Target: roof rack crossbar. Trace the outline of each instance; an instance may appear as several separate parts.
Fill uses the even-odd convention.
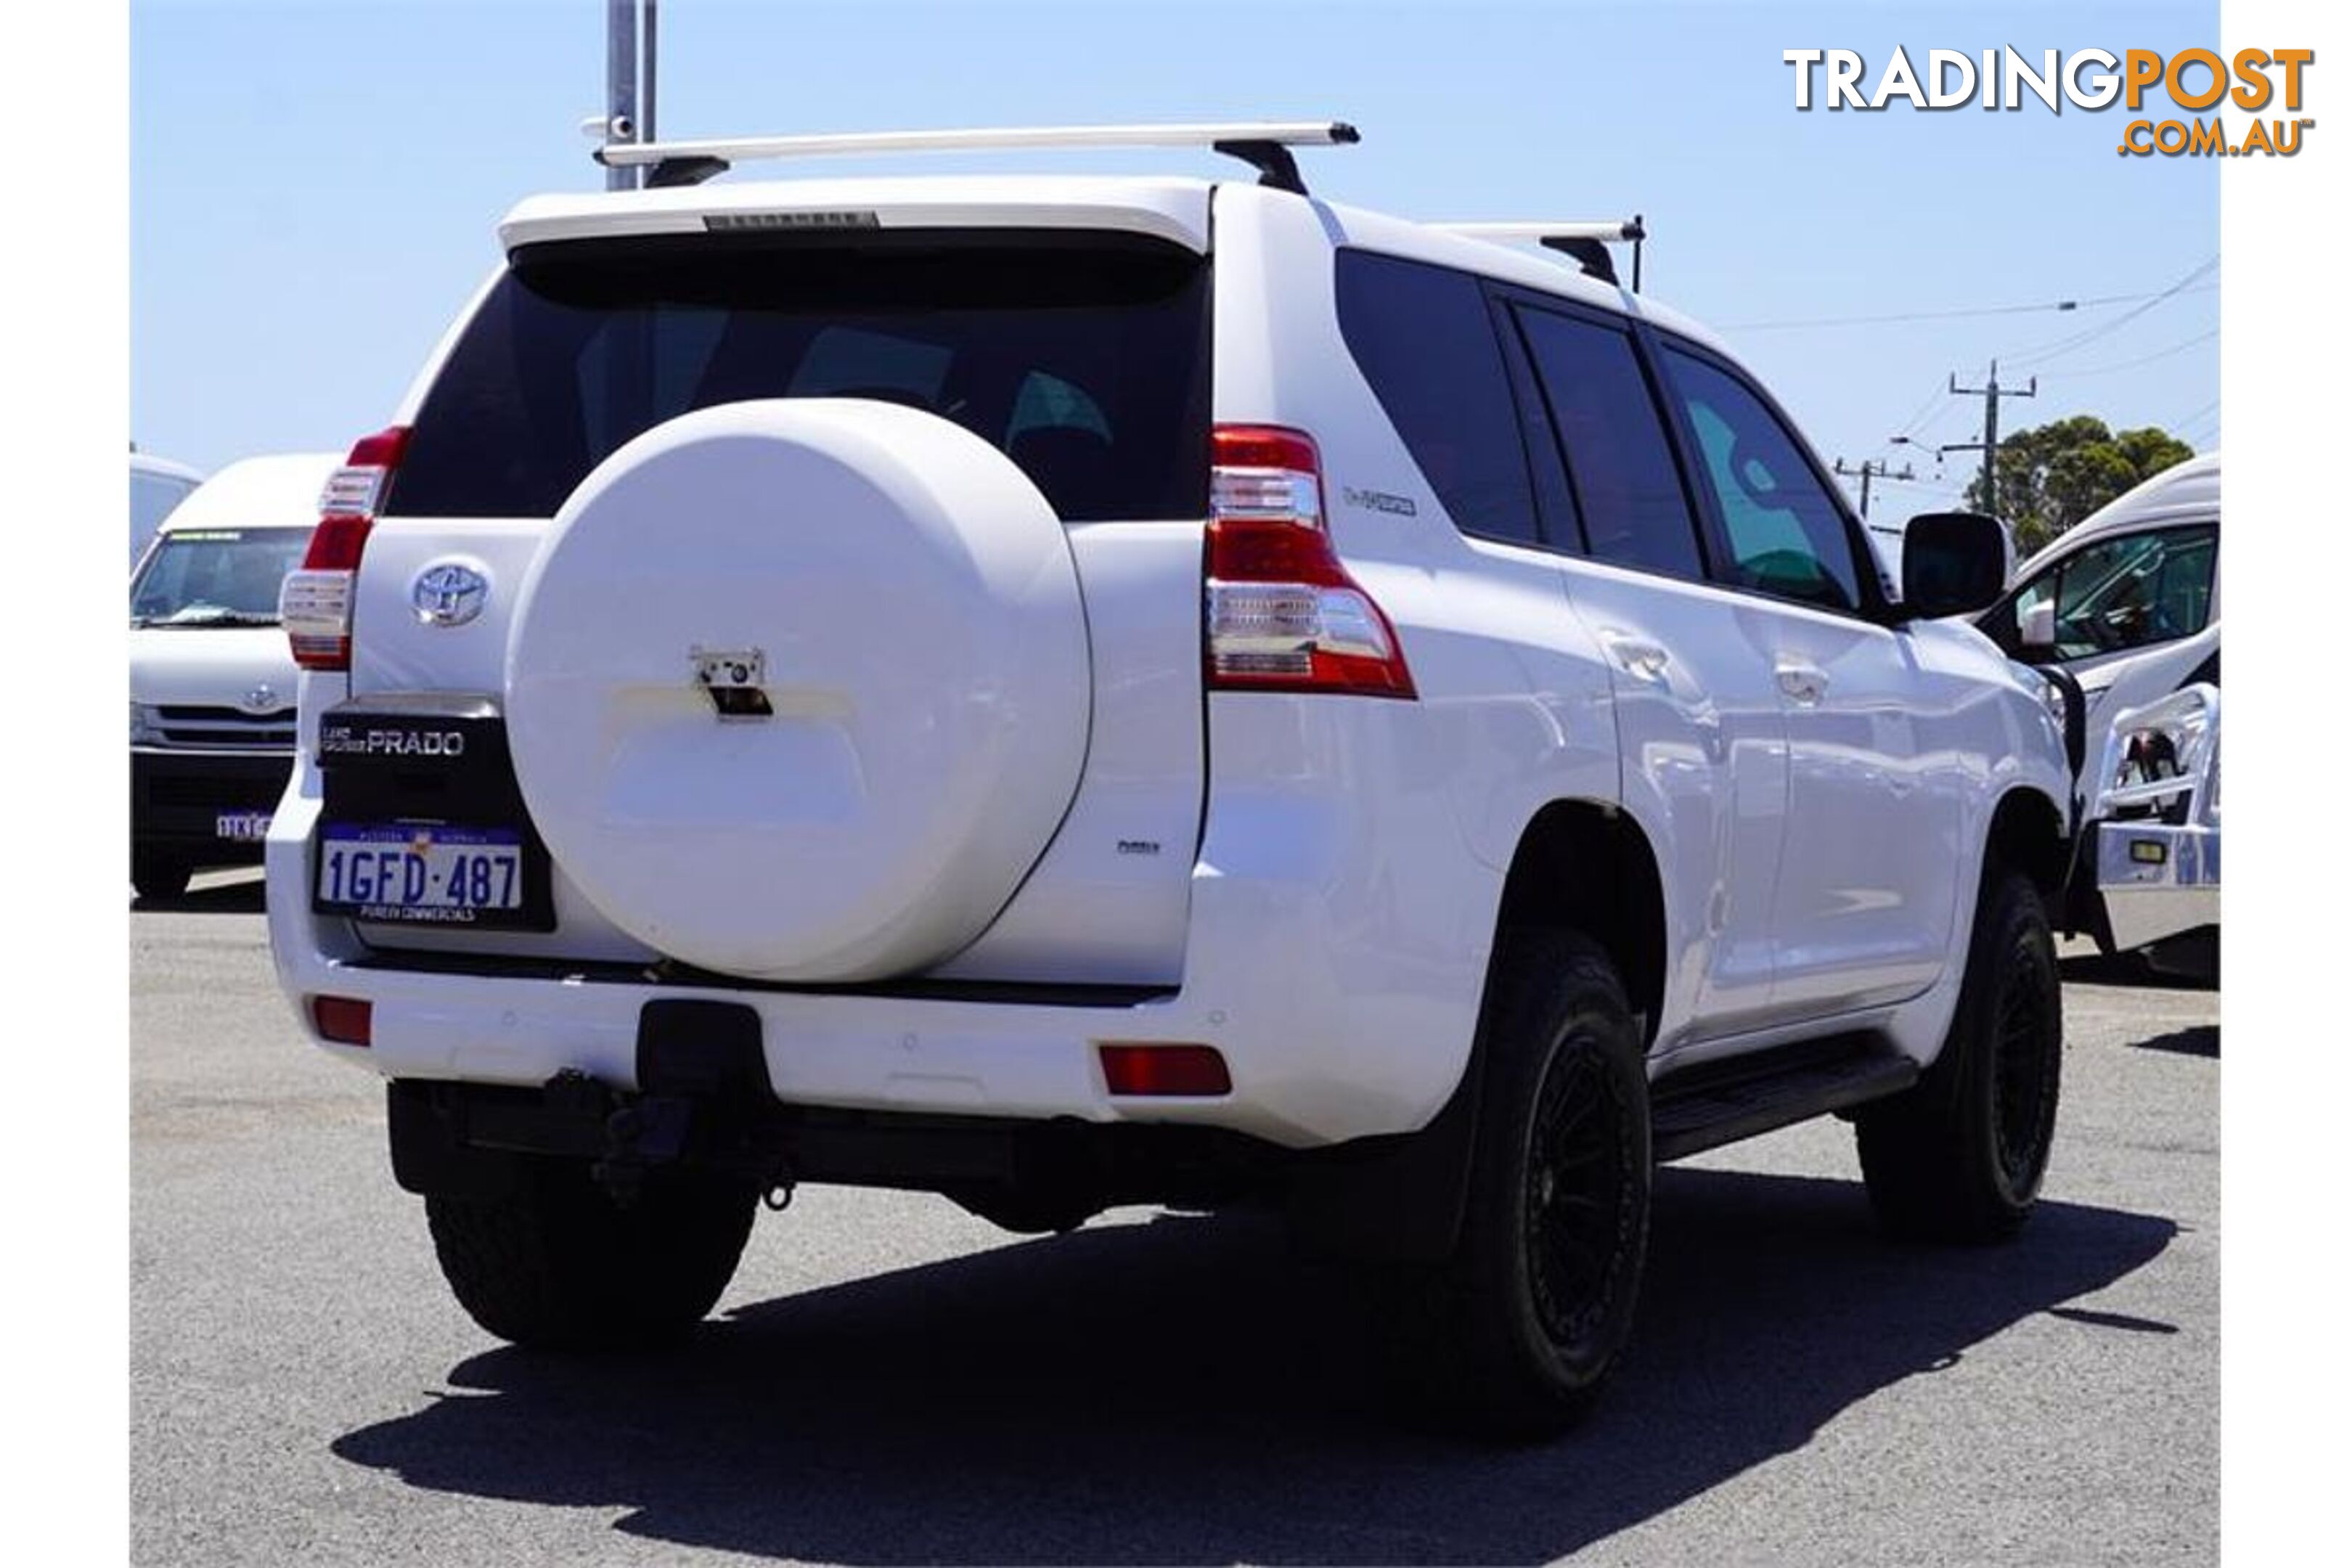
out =
[[[1465,237],[1498,240],[1529,239],[1575,258],[1584,272],[1613,286],[1619,281],[1605,246],[1616,243],[1630,244],[1633,249],[1632,290],[1641,291],[1643,245],[1647,237],[1643,217],[1638,214],[1627,220],[1569,221],[1456,222],[1434,224],[1428,226]]]
[[[594,159],[609,167],[651,167],[648,184],[655,186],[695,184],[740,161],[835,155],[1044,149],[1202,146],[1243,160],[1259,170],[1262,184],[1305,195],[1291,146],[1352,144],[1360,139],[1355,127],[1340,121],[1037,127],[823,134],[650,142],[608,142],[594,151]]]

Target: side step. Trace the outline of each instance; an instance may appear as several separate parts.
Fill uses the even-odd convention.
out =
[[[1903,1091],[1918,1080],[1918,1064],[1892,1051],[1876,1037],[1849,1035],[1700,1065],[1665,1076],[1652,1085],[1653,1150],[1655,1160],[1662,1163]]]

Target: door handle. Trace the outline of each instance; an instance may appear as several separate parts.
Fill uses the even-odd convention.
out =
[[[1670,656],[1663,647],[1652,641],[1615,631],[1603,631],[1601,641],[1619,665],[1639,679],[1660,685],[1667,684],[1666,671],[1671,662]]]
[[[1807,705],[1818,703],[1826,692],[1829,683],[1828,674],[1817,666],[1801,659],[1784,658],[1776,664],[1776,675],[1780,689],[1793,700]]]

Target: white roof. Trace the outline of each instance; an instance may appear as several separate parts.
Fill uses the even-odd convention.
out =
[[[343,460],[339,454],[267,455],[234,462],[203,483],[163,521],[160,531],[168,533],[211,529],[314,526],[318,521],[320,495],[328,478]]]
[[[964,175],[748,181],[652,189],[540,195],[520,201],[498,226],[502,247],[572,238],[704,232],[717,226],[771,220],[775,226],[950,227],[971,226],[1125,229],[1160,237],[1205,253],[1210,247],[1210,202],[1217,181],[1195,176]],[[1343,242],[1475,271],[1635,315],[1700,342],[1736,360],[1740,357],[1710,331],[1667,307],[1591,279],[1554,252],[1447,231],[1437,226],[1318,199]]]
[[[1331,203],[1328,209],[1340,226],[1342,240],[1370,248],[1473,271],[1634,316],[1701,342],[1738,363],[1741,357],[1711,331],[1666,306],[1593,279],[1557,252],[1465,234],[1459,230]]]
[[[951,176],[753,181],[617,192],[541,195],[520,202],[498,226],[503,247],[565,238],[703,232],[715,226],[707,218],[752,226],[764,217],[778,226],[950,227],[973,226],[1129,229],[1203,251],[1209,247],[1209,195],[1214,182],[1201,178],[962,175]]]
[[[2046,562],[2097,538],[2170,521],[2191,521],[2218,520],[2221,503],[2220,455],[2218,451],[2198,455],[2150,477],[2069,529],[2019,568],[2014,579],[2021,581],[2039,571]]]

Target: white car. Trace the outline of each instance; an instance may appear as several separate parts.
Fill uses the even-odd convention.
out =
[[[203,482],[202,473],[184,465],[133,450],[130,455],[130,565],[134,570],[164,519]]]
[[[265,829],[292,766],[297,673],[278,620],[276,601],[285,574],[300,560],[315,521],[320,488],[338,465],[331,455],[257,457],[227,466],[170,513],[130,580],[131,881],[142,899],[175,897],[196,869],[259,863]]]
[[[2084,874],[2074,879],[2071,916],[2108,952],[2138,952],[2156,968],[2201,975],[2217,973],[2220,874],[2221,463],[2218,452],[2189,458],[2148,479],[2060,536],[2019,569],[2011,590],[1977,622],[2012,658],[2063,668],[2081,683],[2090,730],[2077,787],[2095,825],[2083,840]],[[2160,758],[2161,776],[2146,776],[2147,758]]]
[[[1985,519],[1914,524],[1908,605],[1887,603],[1861,530],[1816,454],[1721,342],[1693,321],[1537,252],[1308,197],[1284,144],[1354,140],[1323,124],[1150,130],[1236,153],[1264,178],[952,177],[690,184],[722,159],[812,150],[808,142],[608,150],[661,163],[652,189],[529,199],[499,229],[507,256],[382,432],[356,446],[283,604],[303,679],[299,766],[268,834],[268,920],[280,979],[320,1047],[387,1080],[395,1177],[420,1194],[456,1296],[490,1332],[527,1344],[624,1346],[683,1331],[725,1287],[761,1196],[822,1181],[933,1190],[1017,1230],[1065,1229],[1108,1205],[1279,1197],[1306,1245],[1385,1261],[1419,1382],[1493,1426],[1548,1430],[1586,1404],[1625,1342],[1644,1258],[1653,1163],[1829,1111],[1854,1117],[1872,1199],[1893,1229],[1981,1239],[2015,1229],[2040,1186],[2059,1093],[2059,989],[2045,909],[2068,865],[2068,768],[2049,683],[1949,616],[2000,593],[2000,539]]]

